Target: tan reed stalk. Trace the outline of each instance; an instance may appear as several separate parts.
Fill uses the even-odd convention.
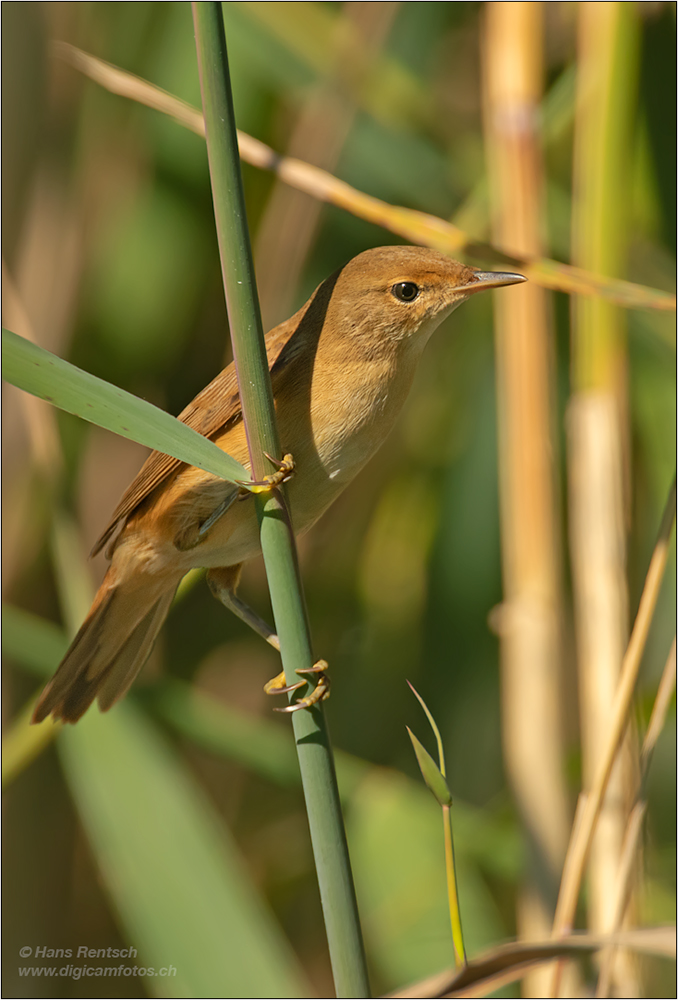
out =
[[[518,903],[518,934],[525,941],[547,937],[550,931],[569,825],[562,745],[562,700],[560,553],[558,544],[554,439],[553,366],[549,304],[545,290],[530,282],[495,303],[502,563],[504,599],[494,618],[501,642],[502,732],[507,772],[529,847],[528,872]],[[486,142],[494,243],[509,252],[538,258],[543,252],[543,172],[537,130],[537,112],[542,95],[542,53],[543,7],[542,3],[510,2],[485,5],[483,69]],[[525,978],[524,996],[543,997],[549,971],[544,965]]]
[[[581,794],[575,816],[563,872],[552,933],[554,937],[562,937],[572,929],[582,880],[597,822],[615,762],[628,726],[634,691],[649,630],[656,606],[668,556],[669,544],[676,516],[676,481],[674,477],[664,511],[657,541],[650,562],[632,632],[623,659],[619,681],[606,724],[605,737],[595,775],[589,792]],[[550,996],[558,996],[558,976],[556,975]]]
[[[637,864],[639,846],[644,818],[647,810],[646,791],[646,782],[653,753],[664,724],[676,683],[676,640],[675,635],[659,684],[649,723],[643,741],[640,758],[640,775],[634,803],[626,827],[615,895],[611,933],[616,933],[621,929],[633,885],[634,871]],[[610,948],[603,952],[600,959],[601,969],[595,996],[603,999],[609,995],[614,964],[615,948]]]
[[[444,970],[386,996],[391,998],[451,998],[479,998],[496,995],[496,991],[520,979],[534,966],[564,955],[573,958],[611,947],[628,947],[645,954],[676,960],[675,927],[667,926],[639,928],[617,934],[600,937],[579,933],[567,936],[558,941],[549,941],[533,943],[509,942],[498,946],[473,959],[460,971]]]
[[[493,258],[516,268],[542,287],[573,294],[598,295],[627,308],[644,308],[672,311],[676,309],[676,296],[664,291],[601,275],[545,258],[534,260],[510,256],[488,245],[475,243],[469,235],[445,220],[422,212],[390,204],[357,190],[326,171],[297,159],[281,156],[260,140],[239,131],[238,140],[241,159],[260,169],[273,171],[285,183],[411,241],[451,254],[466,253],[485,262]],[[69,44],[60,42],[54,44],[54,52],[90,78],[111,92],[146,105],[172,117],[181,125],[204,137],[204,124],[201,111],[144,80],[113,65],[90,55]]]
[[[626,353],[624,315],[603,299],[574,298],[572,320],[572,396],[568,407],[570,536],[579,681],[583,777],[584,790],[590,789],[601,759],[627,638],[628,601],[626,578],[626,523],[628,468],[626,393]],[[572,259],[576,265],[615,277],[624,272],[627,191],[624,165],[630,158],[630,130],[635,92],[636,16],[632,4],[584,2],[578,5],[578,75],[575,126]],[[630,744],[612,774],[591,848],[588,903],[589,927],[594,934],[608,931],[632,785],[633,757]],[[628,966],[623,974],[627,982],[633,974]]]

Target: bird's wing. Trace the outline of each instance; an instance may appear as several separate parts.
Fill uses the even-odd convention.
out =
[[[231,363],[179,413],[178,419],[209,439],[221,432],[227,424],[233,424],[243,418],[234,364]],[[119,502],[106,529],[95,544],[91,552],[92,557],[99,553],[122,523],[154,489],[183,464],[177,459],[157,451],[153,451]],[[266,338],[266,343],[269,371],[273,368],[282,350],[294,332],[300,320],[300,312],[270,331]]]

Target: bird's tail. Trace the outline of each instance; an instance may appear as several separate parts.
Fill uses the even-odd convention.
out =
[[[111,708],[127,691],[149,655],[172,602],[180,578],[167,579],[138,574],[131,580],[117,580],[115,569],[110,567],[87,617],[70,646],[55,675],[42,692],[34,712],[32,722],[40,722],[49,715],[69,723],[76,723],[96,697],[103,712]]]

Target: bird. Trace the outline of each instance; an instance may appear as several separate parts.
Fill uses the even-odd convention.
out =
[[[422,351],[433,332],[457,306],[477,292],[526,280],[520,273],[481,271],[431,249],[409,245],[372,248],[357,255],[323,281],[293,316],[270,331],[265,339],[280,440],[286,456],[261,488],[279,488],[283,481],[294,532],[300,536],[313,525],[385,441],[406,401]],[[205,567],[211,592],[278,649],[276,633],[236,596],[242,565],[260,553],[258,522],[252,495],[237,485],[154,450],[124,494],[91,554],[105,550],[110,564],[86,618],[34,708],[34,723],[49,717],[74,724],[97,698],[101,712],[110,709],[128,690],[151,651],[183,576],[192,569]],[[250,470],[250,457],[233,362],[190,402],[177,418],[208,438]],[[282,674],[266,686],[267,692],[287,691]],[[309,707],[309,697],[288,706],[293,709]],[[318,684],[316,699],[327,694],[327,684]]]

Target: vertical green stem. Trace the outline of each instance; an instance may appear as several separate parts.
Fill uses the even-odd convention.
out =
[[[572,262],[595,273],[615,277],[624,275],[628,245],[628,178],[632,147],[632,133],[637,84],[638,50],[638,9],[631,3],[584,3],[578,9],[579,28],[578,83],[573,183],[572,242]],[[572,379],[575,390],[609,391],[625,397],[626,363],[624,316],[620,309],[599,296],[578,296],[573,299],[574,319],[572,341]]]
[[[215,214],[231,335],[253,474],[258,480],[269,471],[264,452],[277,457],[280,452],[245,211],[221,4],[200,2],[192,3]],[[365,958],[330,742],[321,705],[294,713],[293,722],[337,997],[370,997]],[[282,498],[275,493],[256,498],[263,552],[285,674],[288,684],[298,680],[296,670],[309,668],[313,662],[310,637],[293,536]]]
[[[445,851],[448,897],[452,935],[455,954],[455,960],[457,967],[464,967],[467,963],[460,913],[458,894],[451,813],[451,806],[442,806],[444,833]]]
[[[451,808],[451,794],[446,783],[446,769],[442,737],[434,718],[423,699],[408,680],[408,685],[419,702],[428,719],[436,739],[439,758],[439,770],[445,785],[444,795],[448,797],[449,802],[440,797],[435,787],[431,783],[424,767],[422,758],[417,750],[418,742],[408,728],[424,779],[442,808],[444,836],[446,873],[448,894],[448,902],[456,967],[464,967],[467,963],[459,903]],[[422,746],[421,751],[428,757]],[[431,759],[431,767],[436,767]]]

